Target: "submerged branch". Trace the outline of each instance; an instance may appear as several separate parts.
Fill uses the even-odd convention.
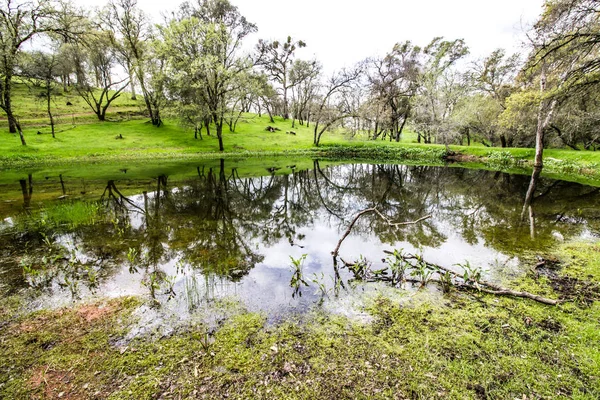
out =
[[[550,299],[524,291],[517,291],[499,286],[490,282],[481,280],[474,280],[464,281],[464,277],[458,273],[450,269],[440,265],[426,262],[414,255],[409,254],[400,256],[406,261],[420,260],[426,264],[430,268],[434,270],[447,272],[455,278],[463,279],[463,282],[454,282],[453,285],[460,289],[465,289],[474,290],[490,294],[526,298],[545,304],[552,305],[556,305],[561,303],[561,300]],[[394,253],[384,249],[385,254],[393,255]]]

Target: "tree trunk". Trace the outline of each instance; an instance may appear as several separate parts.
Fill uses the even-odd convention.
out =
[[[219,151],[223,152],[224,150],[223,140],[222,135],[222,130],[223,126],[222,122],[216,124],[217,137],[219,142]]]
[[[540,89],[541,97],[538,114],[538,118],[536,134],[536,145],[534,165],[535,168],[543,168],[543,163],[544,137],[546,128],[547,128],[552,118],[556,104],[556,100],[552,100],[544,99],[543,97],[546,90],[546,73],[545,66],[542,66],[542,70],[540,80]]]
[[[543,168],[541,167],[535,167],[533,172],[527,192],[525,198],[524,204],[522,210],[521,216],[521,220],[524,220],[527,212],[533,203],[534,197],[535,192],[539,178]]]
[[[206,126],[207,136],[211,136],[210,129],[210,118],[206,118],[204,121],[204,125]]]
[[[408,118],[409,117],[405,116],[401,125],[397,133],[396,138],[396,142],[400,142],[401,135],[405,126],[406,122]]]
[[[52,134],[52,138],[55,138],[55,126],[53,116],[51,110],[51,86],[50,82],[46,82],[47,86],[46,90],[47,106],[47,111],[49,118],[51,129]]]
[[[10,129],[11,134],[12,133],[16,133],[18,132],[20,140],[22,145],[25,146],[27,145],[21,127],[19,123],[13,114],[11,109],[7,109],[6,111]]]
[[[504,135],[500,135],[501,146],[502,148],[506,148],[507,146],[507,141],[505,136]]]
[[[137,100],[137,98],[135,90],[134,75],[132,71],[131,70],[129,71],[130,81],[131,91],[132,95],[131,96],[131,100]]]

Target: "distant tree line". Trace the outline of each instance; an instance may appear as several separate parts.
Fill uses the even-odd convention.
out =
[[[12,103],[15,78],[35,84],[42,92],[54,136],[53,96],[60,91],[75,91],[102,122],[113,101],[126,93],[134,99],[141,95],[147,117],[155,127],[161,127],[164,115],[176,117],[182,125],[192,128],[197,139],[215,133],[222,151],[224,127],[233,132],[245,112],[278,117],[312,128],[315,146],[326,132],[336,130],[377,140],[399,141],[408,127],[417,134],[418,143],[467,144],[478,142],[491,147],[537,147],[540,165],[543,146],[567,147],[576,150],[596,150],[600,140],[600,97],[597,90],[600,79],[600,2],[593,0],[548,0],[530,33],[526,55],[510,55],[500,48],[481,60],[467,63],[469,51],[464,39],[447,40],[439,36],[423,47],[407,41],[397,43],[386,55],[367,58],[355,66],[326,76],[318,60],[297,59],[296,52],[308,43],[289,36],[280,40],[259,40],[250,54],[242,52],[242,43],[258,29],[227,0],[189,0],[159,23],[150,20],[134,0],[109,0],[104,8],[92,12],[79,8],[68,0],[0,0],[0,109],[5,112],[11,133],[18,133],[23,146],[27,143]],[[43,51],[28,51],[23,45],[35,39],[43,39]]]

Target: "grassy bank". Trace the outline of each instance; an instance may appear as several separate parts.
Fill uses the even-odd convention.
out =
[[[454,292],[435,302],[423,291],[401,306],[381,296],[367,308],[373,322],[361,323],[342,317],[316,312],[299,320],[291,320],[268,326],[263,315],[240,312],[213,329],[202,325],[195,325],[167,337],[142,336],[128,342],[124,340],[136,318],[133,312],[145,299],[124,298],[59,310],[30,313],[19,311],[20,299],[13,297],[2,301],[0,332],[0,398],[102,398],[125,399],[156,398],[388,398],[523,399],[554,398],[595,399],[600,398],[600,306],[590,298],[599,296],[600,247],[596,244],[576,243],[563,246],[554,256],[560,261],[559,270],[548,273],[532,273],[510,284],[516,288],[522,288],[553,297],[580,296],[555,308],[526,300]]]

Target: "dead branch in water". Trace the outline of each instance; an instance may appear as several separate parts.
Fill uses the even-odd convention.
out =
[[[374,213],[386,222],[390,227],[398,228],[402,226],[413,225],[421,222],[432,217],[428,215],[418,219],[419,220],[413,221],[395,223],[385,216],[378,210],[375,208],[370,208],[362,211],[357,214],[354,218],[350,224],[342,237],[339,241],[336,247],[332,253],[334,260],[338,257],[340,248],[343,242],[351,232],[353,227],[360,217],[368,213]]]
[[[461,279],[463,282],[454,282],[453,285],[460,289],[466,289],[479,291],[485,293],[496,295],[526,298],[545,304],[552,305],[556,305],[562,302],[562,301],[547,298],[527,292],[514,290],[502,287],[498,285],[482,280],[474,280],[464,281],[464,276],[448,268],[439,265],[426,262],[414,255],[408,254],[406,255],[400,255],[405,261],[416,260],[423,262],[430,268],[434,270],[447,272],[455,278]],[[393,255],[393,252],[385,250],[385,254]],[[440,281],[434,280],[436,282]]]

